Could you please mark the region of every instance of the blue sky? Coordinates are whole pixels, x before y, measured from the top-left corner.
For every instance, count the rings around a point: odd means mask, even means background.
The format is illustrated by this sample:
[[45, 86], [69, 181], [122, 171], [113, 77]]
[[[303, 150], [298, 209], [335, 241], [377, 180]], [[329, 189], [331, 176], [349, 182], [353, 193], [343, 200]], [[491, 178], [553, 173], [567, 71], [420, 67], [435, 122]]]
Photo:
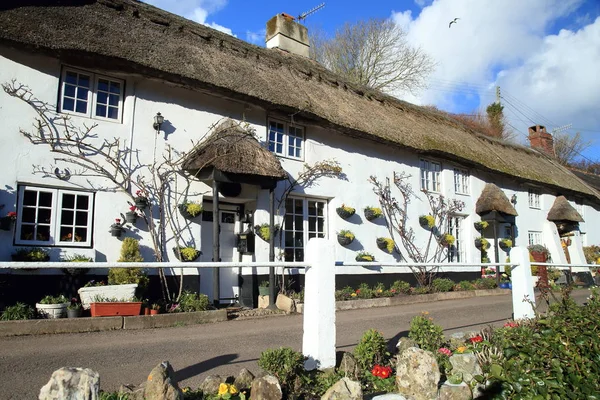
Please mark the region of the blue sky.
[[[392, 19], [407, 32], [409, 43], [421, 47], [437, 61], [436, 70], [428, 82], [429, 88], [417, 94], [393, 93], [399, 97], [417, 104], [431, 104], [448, 111], [470, 113], [494, 101], [496, 84], [500, 86], [506, 116], [517, 134], [517, 141], [524, 143], [528, 126], [538, 122], [551, 130], [571, 123], [570, 133], [581, 132], [585, 140], [594, 144], [581, 155], [589, 159], [600, 159], [600, 73], [600, 0], [503, 0], [499, 1], [465, 0], [382, 0], [367, 2], [328, 0], [323, 8], [307, 18], [305, 24], [309, 29], [317, 27], [329, 33], [345, 23], [373, 17]], [[318, 5], [321, 1], [298, 0], [293, 2], [266, 0], [245, 1], [235, 0], [146, 0], [151, 4], [233, 35], [242, 40], [264, 47], [265, 22], [277, 13], [284, 12], [296, 16]], [[461, 19], [449, 29], [448, 22], [456, 17]]]

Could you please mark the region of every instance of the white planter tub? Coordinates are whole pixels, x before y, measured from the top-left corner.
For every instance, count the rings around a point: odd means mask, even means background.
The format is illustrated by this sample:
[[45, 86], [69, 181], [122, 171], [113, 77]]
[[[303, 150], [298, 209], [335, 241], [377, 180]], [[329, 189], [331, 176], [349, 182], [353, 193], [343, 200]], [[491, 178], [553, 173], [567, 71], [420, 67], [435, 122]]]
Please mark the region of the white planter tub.
[[115, 299], [118, 301], [127, 301], [134, 297], [137, 286], [137, 284], [124, 284], [122, 285], [111, 285], [87, 287], [83, 287], [78, 290], [83, 309], [90, 309], [90, 305], [98, 295], [99, 296], [104, 298]]
[[51, 304], [44, 304], [36, 303], [36, 309], [41, 317], [51, 319], [63, 318], [67, 316], [66, 315], [67, 308], [70, 303]]

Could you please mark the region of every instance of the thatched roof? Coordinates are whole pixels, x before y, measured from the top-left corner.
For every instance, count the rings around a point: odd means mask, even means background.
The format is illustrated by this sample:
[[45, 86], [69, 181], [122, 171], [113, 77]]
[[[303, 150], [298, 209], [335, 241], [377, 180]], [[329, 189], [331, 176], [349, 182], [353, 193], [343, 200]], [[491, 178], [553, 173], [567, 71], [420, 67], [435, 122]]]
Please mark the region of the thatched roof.
[[491, 211], [497, 211], [509, 215], [514, 216], [518, 215], [515, 209], [503, 191], [497, 186], [491, 183], [487, 183], [476, 203], [476, 213], [481, 215]]
[[196, 90], [202, 90], [251, 103], [264, 108], [271, 114], [295, 115], [295, 121], [315, 123], [350, 135], [413, 150], [418, 153], [450, 159], [469, 167], [510, 176], [522, 181], [538, 182], [566, 193], [575, 192], [599, 202], [600, 196], [553, 159], [536, 151], [488, 138], [441, 114], [347, 82], [311, 60], [277, 50], [258, 47], [194, 22], [134, 0], [36, 0], [44, 6], [30, 6], [31, 2], [12, 0], [13, 5], [0, 5], [0, 44], [47, 54], [64, 62], [85, 67], [132, 73], [165, 80]]
[[182, 169], [194, 172], [205, 169], [214, 168], [226, 173], [248, 175], [252, 175], [280, 180], [287, 176], [278, 159], [275, 155], [260, 145], [257, 139], [249, 132], [245, 130], [237, 123], [228, 119], [219, 124], [210, 135], [186, 156], [182, 164]]
[[550, 221], [561, 221], [580, 222], [584, 222], [583, 218], [564, 196], [559, 196], [555, 199], [554, 203], [549, 212], [547, 218]]
[[600, 193], [600, 175], [573, 169], [570, 171], [590, 186]]

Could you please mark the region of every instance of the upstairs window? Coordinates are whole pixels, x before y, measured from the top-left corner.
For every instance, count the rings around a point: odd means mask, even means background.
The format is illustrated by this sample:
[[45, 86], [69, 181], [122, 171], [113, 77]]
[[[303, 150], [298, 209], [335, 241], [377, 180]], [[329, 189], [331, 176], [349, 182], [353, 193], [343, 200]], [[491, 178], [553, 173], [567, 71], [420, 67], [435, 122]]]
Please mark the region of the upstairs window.
[[528, 231], [528, 242], [530, 246], [538, 244], [542, 244], [542, 232], [540, 231]]
[[430, 161], [421, 159], [420, 162], [421, 188], [421, 190], [433, 192], [441, 192], [441, 164], [437, 162]]
[[269, 120], [268, 137], [268, 147], [270, 151], [284, 157], [296, 159], [303, 159], [304, 128], [277, 121]]
[[120, 122], [122, 118], [123, 100], [123, 89], [124, 85], [123, 81], [87, 72], [70, 69], [64, 69], [61, 84], [60, 107], [61, 112], [99, 119], [103, 119]]
[[540, 191], [536, 189], [529, 189], [528, 193], [528, 197], [529, 207], [531, 208], [540, 209]]
[[17, 214], [16, 244], [27, 245], [87, 247], [91, 246], [92, 227], [93, 194], [91, 193], [51, 188], [40, 188], [29, 186], [20, 186], [19, 191], [19, 206]]
[[466, 170], [455, 168], [454, 171], [454, 183], [455, 193], [460, 194], [469, 194], [469, 172]]

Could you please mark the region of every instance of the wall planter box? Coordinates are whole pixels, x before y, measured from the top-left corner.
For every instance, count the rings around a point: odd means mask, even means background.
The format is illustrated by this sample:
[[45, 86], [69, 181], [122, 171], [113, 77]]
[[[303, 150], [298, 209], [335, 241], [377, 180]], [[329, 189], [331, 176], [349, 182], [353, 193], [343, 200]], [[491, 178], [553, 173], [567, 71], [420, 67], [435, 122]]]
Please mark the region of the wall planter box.
[[38, 312], [41, 317], [51, 319], [64, 318], [67, 313], [67, 308], [70, 303], [50, 304], [42, 304], [36, 303], [36, 308]]
[[113, 316], [133, 316], [140, 315], [141, 308], [142, 302], [103, 302], [99, 303], [91, 303], [90, 307], [91, 315], [92, 317]]
[[101, 286], [83, 287], [78, 290], [83, 309], [90, 309], [90, 305], [94, 300], [96, 296], [100, 296], [104, 298], [123, 300], [128, 300], [134, 297], [138, 284], [124, 284], [122, 285], [109, 285]]

